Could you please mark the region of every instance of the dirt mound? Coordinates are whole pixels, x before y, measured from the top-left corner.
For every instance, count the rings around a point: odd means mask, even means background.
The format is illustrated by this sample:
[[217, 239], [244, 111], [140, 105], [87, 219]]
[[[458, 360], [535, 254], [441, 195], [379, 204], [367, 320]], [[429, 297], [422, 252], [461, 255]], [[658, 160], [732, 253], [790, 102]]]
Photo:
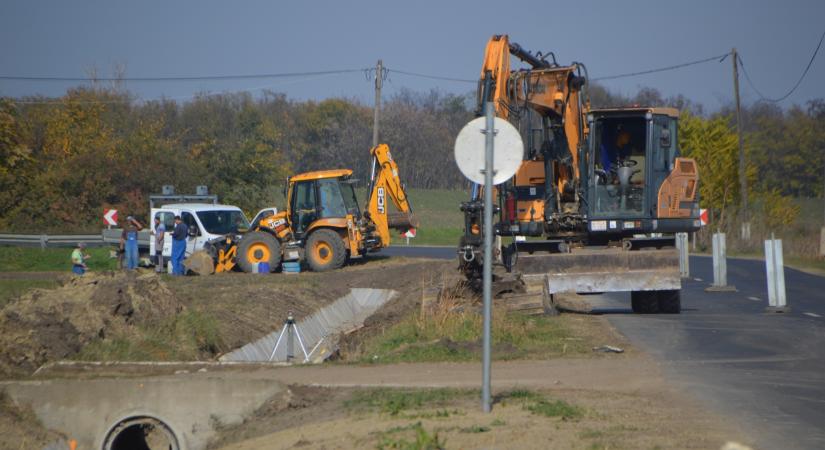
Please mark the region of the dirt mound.
[[51, 290], [37, 289], [6, 305], [0, 312], [0, 376], [6, 377], [29, 374], [45, 362], [62, 359], [77, 353], [92, 340], [104, 338], [111, 333], [128, 334], [128, 330], [135, 325], [151, 325], [180, 312], [183, 307], [159, 277], [153, 273], [117, 272], [105, 272], [70, 278], [60, 288]]

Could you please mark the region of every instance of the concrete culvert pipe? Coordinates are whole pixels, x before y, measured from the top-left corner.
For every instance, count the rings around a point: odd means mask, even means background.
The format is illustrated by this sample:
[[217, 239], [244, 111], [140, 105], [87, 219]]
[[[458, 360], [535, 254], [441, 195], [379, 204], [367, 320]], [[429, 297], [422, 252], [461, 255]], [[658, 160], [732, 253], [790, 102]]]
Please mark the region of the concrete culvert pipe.
[[153, 417], [141, 416], [123, 420], [111, 429], [104, 440], [103, 450], [181, 450], [177, 439], [171, 428], [160, 420]]

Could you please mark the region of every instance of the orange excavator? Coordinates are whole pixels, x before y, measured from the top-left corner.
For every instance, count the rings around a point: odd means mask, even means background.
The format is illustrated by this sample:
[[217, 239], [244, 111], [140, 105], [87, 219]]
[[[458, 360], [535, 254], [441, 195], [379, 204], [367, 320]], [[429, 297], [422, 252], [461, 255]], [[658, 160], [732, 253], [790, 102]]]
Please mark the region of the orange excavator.
[[[632, 310], [642, 313], [677, 313], [681, 310], [680, 293], [681, 284], [674, 233], [698, 230], [698, 175], [695, 161], [680, 156], [677, 139], [678, 111], [671, 108], [637, 107], [606, 109], [590, 109], [587, 68], [580, 62], [560, 66], [553, 53], [530, 53], [504, 35], [492, 36], [487, 45], [478, 91], [479, 115], [487, 101], [494, 103], [496, 115], [511, 122], [520, 131], [525, 147], [522, 163], [512, 179], [495, 189], [497, 221], [493, 228], [500, 244], [494, 251], [499, 269], [494, 272], [494, 291], [503, 294], [540, 292], [546, 305], [555, 293], [631, 292]], [[461, 204], [466, 226], [458, 250], [461, 267], [471, 283], [480, 284], [483, 261], [481, 222], [483, 207], [480, 188], [474, 185], [470, 200]], [[511, 68], [510, 55], [526, 63], [527, 67]]]
[[[246, 272], [260, 272], [262, 264], [270, 271], [277, 271], [284, 262], [305, 263], [314, 271], [327, 271], [342, 267], [350, 258], [362, 256], [390, 245], [391, 229], [406, 232], [417, 225], [406, 191], [399, 177], [398, 168], [387, 145], [382, 143], [370, 150], [375, 169], [371, 174], [365, 211], [361, 211], [355, 194], [353, 172], [349, 169], [326, 170], [297, 174], [287, 179], [285, 190], [287, 205], [283, 211], [262, 218], [245, 232], [216, 239], [204, 245], [204, 251], [191, 257], [190, 269], [200, 274], [230, 271], [237, 267]], [[396, 212], [390, 213], [389, 202], [393, 202]]]

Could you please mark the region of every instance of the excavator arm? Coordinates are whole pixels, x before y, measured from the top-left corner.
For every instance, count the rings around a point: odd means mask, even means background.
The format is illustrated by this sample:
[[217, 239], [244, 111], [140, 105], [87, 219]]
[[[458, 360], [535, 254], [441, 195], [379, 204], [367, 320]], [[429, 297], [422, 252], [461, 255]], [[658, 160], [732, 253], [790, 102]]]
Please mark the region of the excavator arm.
[[[377, 168], [370, 182], [370, 189], [367, 207], [368, 219], [372, 221], [379, 236], [383, 247], [387, 247], [390, 243], [390, 229], [405, 231], [416, 226], [415, 220], [412, 214], [412, 208], [400, 179], [396, 162], [392, 158], [389, 147], [385, 144], [381, 144], [371, 149], [371, 153]], [[399, 213], [393, 214], [389, 213], [387, 200], [388, 196]]]

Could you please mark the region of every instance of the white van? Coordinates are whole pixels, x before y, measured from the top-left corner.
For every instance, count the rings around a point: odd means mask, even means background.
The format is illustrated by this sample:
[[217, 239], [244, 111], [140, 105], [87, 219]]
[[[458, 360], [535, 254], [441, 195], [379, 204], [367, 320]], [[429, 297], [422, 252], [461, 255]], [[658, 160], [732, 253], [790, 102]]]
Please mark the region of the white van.
[[174, 217], [179, 215], [190, 232], [187, 238], [186, 257], [196, 251], [202, 249], [205, 242], [230, 234], [240, 234], [238, 230], [246, 230], [249, 226], [249, 222], [240, 208], [230, 205], [199, 203], [174, 203], [151, 209], [151, 226], [153, 234], [149, 242], [149, 254], [154, 256], [156, 250], [154, 218], [159, 218], [166, 228], [167, 232], [164, 240], [163, 254], [166, 259], [171, 257], [172, 240], [171, 233], [174, 227]]

